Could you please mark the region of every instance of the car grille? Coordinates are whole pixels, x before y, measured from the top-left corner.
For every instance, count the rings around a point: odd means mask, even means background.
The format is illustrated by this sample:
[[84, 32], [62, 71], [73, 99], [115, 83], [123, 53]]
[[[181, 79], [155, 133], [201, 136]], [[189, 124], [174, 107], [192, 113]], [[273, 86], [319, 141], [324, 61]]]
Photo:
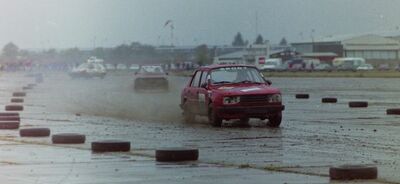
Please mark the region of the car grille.
[[244, 95], [240, 97], [240, 103], [243, 104], [256, 105], [269, 103], [268, 102], [269, 95]]

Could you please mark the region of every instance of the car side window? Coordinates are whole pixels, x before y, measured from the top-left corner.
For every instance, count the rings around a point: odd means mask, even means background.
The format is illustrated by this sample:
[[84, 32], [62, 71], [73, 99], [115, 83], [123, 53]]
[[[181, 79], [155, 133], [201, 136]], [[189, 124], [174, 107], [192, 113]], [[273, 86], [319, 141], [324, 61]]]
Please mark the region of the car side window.
[[201, 85], [207, 82], [206, 76], [207, 78], [207, 72], [202, 72], [200, 83], [199, 84], [201, 88]]
[[199, 83], [201, 75], [201, 71], [197, 71], [195, 74], [195, 76], [194, 76], [190, 86], [193, 87], [199, 87]]

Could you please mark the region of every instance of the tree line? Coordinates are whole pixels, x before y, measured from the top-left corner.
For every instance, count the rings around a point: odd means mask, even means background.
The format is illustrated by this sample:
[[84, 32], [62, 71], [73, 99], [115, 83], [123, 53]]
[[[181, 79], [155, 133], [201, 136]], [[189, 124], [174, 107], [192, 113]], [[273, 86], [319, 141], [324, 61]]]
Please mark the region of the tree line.
[[[14, 43], [10, 42], [3, 47], [0, 57], [0, 62], [5, 63], [12, 63], [30, 61], [38, 63], [83, 63], [88, 57], [93, 56], [104, 59], [107, 63], [126, 63], [124, 64], [135, 63], [143, 64], [148, 63], [180, 63], [188, 61], [201, 65], [211, 64], [216, 53], [216, 48], [211, 48], [204, 44], [197, 46], [193, 51], [187, 52], [182, 52], [174, 51], [172, 47], [165, 46], [164, 51], [158, 50], [154, 46], [137, 42], [133, 42], [130, 44], [122, 44], [115, 47], [109, 48], [98, 47], [93, 49], [82, 50], [77, 47], [59, 50], [53, 49], [46, 49], [39, 51], [34, 51], [21, 49]], [[231, 45], [238, 48], [247, 46], [250, 42], [244, 40], [240, 32], [238, 32], [234, 37]], [[258, 35], [252, 44], [264, 44], [265, 42], [264, 38], [260, 35]], [[287, 45], [286, 39], [282, 38], [280, 45]], [[168, 49], [172, 49], [169, 53]]]
[[[245, 41], [242, 36], [242, 35], [239, 31], [235, 36], [233, 42], [232, 41], [232, 46], [242, 47], [245, 46], [249, 45], [249, 41], [247, 40]], [[259, 33], [253, 43], [254, 44], [266, 44], [267, 40], [264, 40], [263, 36], [260, 34]], [[283, 46], [287, 46], [289, 44], [284, 36], [279, 43], [279, 45]]]

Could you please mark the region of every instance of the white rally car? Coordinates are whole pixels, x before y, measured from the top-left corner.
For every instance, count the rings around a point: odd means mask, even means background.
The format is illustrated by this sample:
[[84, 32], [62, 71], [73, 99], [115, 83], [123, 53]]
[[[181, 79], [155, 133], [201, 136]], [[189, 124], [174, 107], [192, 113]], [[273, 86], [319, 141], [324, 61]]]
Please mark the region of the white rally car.
[[69, 74], [72, 78], [89, 78], [98, 77], [103, 79], [105, 76], [107, 72], [105, 67], [103, 64], [103, 60], [95, 58], [96, 57], [90, 57], [87, 62], [80, 64], [79, 66], [72, 69]]

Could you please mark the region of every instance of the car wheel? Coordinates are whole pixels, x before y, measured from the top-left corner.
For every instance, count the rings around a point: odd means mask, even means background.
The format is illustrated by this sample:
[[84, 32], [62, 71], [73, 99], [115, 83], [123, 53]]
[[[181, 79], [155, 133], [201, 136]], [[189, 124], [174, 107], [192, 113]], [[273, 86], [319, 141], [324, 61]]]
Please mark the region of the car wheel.
[[136, 79], [134, 82], [134, 90], [136, 90], [136, 91], [140, 89], [141, 87], [141, 80]]
[[188, 105], [186, 104], [184, 104], [183, 112], [184, 118], [185, 123], [190, 123], [195, 122], [195, 115], [191, 112], [190, 111], [188, 108]]
[[249, 122], [250, 119], [248, 118], [241, 118], [239, 121], [241, 127], [250, 127]]
[[269, 122], [267, 124], [268, 126], [273, 127], [279, 127], [281, 123], [282, 118], [282, 114], [280, 111], [280, 113], [272, 115], [269, 118]]
[[208, 118], [210, 123], [215, 127], [221, 127], [222, 125], [222, 120], [223, 122], [222, 118], [218, 117], [218, 116], [215, 111], [215, 109], [214, 111], [211, 104], [209, 107], [208, 114]]

